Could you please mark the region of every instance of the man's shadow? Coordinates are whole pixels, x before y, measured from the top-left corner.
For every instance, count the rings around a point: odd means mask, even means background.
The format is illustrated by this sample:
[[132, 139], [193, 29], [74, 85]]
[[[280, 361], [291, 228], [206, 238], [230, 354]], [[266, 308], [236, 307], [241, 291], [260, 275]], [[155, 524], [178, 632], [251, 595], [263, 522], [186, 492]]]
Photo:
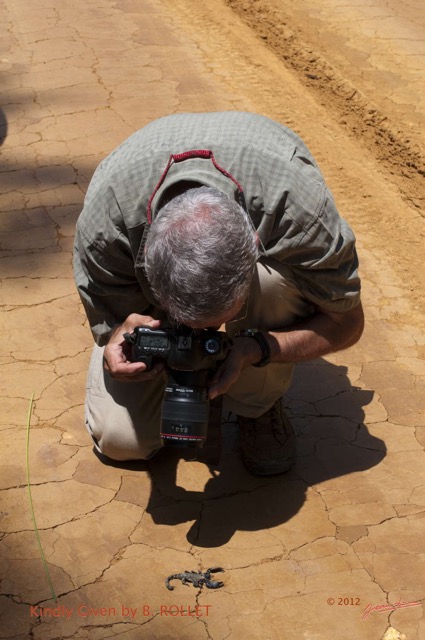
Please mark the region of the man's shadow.
[[0, 146], [2, 145], [5, 140], [7, 136], [8, 130], [8, 125], [6, 115], [2, 108], [0, 106]]
[[297, 460], [293, 468], [283, 475], [270, 477], [255, 477], [248, 473], [243, 466], [237, 446], [238, 428], [233, 422], [222, 426], [222, 451], [218, 466], [207, 464], [210, 476], [202, 492], [187, 490], [176, 485], [177, 467], [182, 460], [196, 459], [196, 454], [182, 454], [178, 449], [164, 448], [150, 461], [143, 463], [111, 463], [115, 466], [147, 469], [151, 478], [151, 493], [146, 509], [155, 523], [171, 526], [185, 522], [193, 522], [187, 534], [188, 542], [199, 547], [217, 547], [226, 544], [238, 530], [255, 531], [274, 527], [290, 520], [302, 507], [309, 487], [324, 481], [368, 469], [378, 464], [385, 457], [386, 447], [382, 440], [370, 435], [364, 423], [364, 407], [373, 400], [373, 391], [352, 387], [348, 379], [346, 367], [334, 365], [322, 360], [297, 367], [293, 384], [286, 397], [287, 412], [297, 434]]

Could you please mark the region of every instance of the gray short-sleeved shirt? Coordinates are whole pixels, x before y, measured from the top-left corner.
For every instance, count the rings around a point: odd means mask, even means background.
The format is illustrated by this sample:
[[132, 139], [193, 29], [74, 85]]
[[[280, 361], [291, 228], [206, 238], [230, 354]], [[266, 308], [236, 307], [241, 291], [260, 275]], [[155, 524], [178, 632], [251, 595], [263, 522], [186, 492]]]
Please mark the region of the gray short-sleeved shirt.
[[232, 198], [238, 199], [238, 189], [234, 182], [215, 168], [210, 158], [193, 157], [172, 163], [160, 187], [155, 191], [171, 155], [194, 150], [211, 150], [217, 163], [243, 187], [247, 208], [267, 254], [291, 267], [296, 281], [306, 299], [315, 305], [331, 311], [347, 311], [358, 305], [360, 293], [354, 235], [347, 223], [340, 217], [332, 197], [310, 152], [300, 138], [289, 129], [263, 116], [240, 112], [219, 113], [177, 114], [155, 120], [126, 140], [99, 165], [88, 188], [83, 210], [78, 220], [75, 243], [74, 264], [76, 282], [96, 341], [101, 345], [107, 341], [111, 328], [132, 313], [146, 313], [154, 303], [144, 273], [140, 246], [147, 219], [148, 206], [151, 199], [153, 219], [164, 193], [170, 185], [185, 179], [219, 189]]

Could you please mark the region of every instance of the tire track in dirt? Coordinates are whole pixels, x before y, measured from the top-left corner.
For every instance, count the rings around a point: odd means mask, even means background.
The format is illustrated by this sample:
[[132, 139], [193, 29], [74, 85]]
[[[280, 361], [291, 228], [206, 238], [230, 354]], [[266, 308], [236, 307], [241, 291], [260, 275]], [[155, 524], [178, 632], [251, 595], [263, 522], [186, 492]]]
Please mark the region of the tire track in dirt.
[[[380, 258], [380, 267], [373, 279], [385, 278], [386, 284], [389, 271], [398, 275], [403, 292], [398, 297], [406, 296], [410, 302], [409, 311], [403, 312], [409, 324], [418, 321], [418, 326], [424, 326], [421, 313], [425, 313], [425, 273], [423, 269], [423, 246], [425, 231], [420, 210], [403, 194], [390, 173], [347, 127], [341, 124], [337, 111], [304, 85], [301, 77], [261, 40], [253, 29], [238, 17], [228, 4], [228, 0], [213, 0], [207, 3], [200, 3], [196, 0], [162, 0], [174, 13], [176, 32], [183, 40], [193, 42], [196, 54], [221, 87], [221, 91], [234, 108], [261, 113], [287, 125], [300, 135], [312, 151], [334, 195], [339, 209], [355, 230], [360, 250], [364, 248]], [[212, 102], [212, 111], [218, 103]]]
[[290, 22], [290, 17], [264, 0], [225, 0], [226, 4], [249, 26], [282, 61], [287, 67], [296, 72], [299, 79], [308, 89], [318, 95], [326, 108], [338, 114], [339, 121], [353, 137], [372, 152], [378, 161], [391, 175], [391, 181], [395, 183], [400, 190], [405, 200], [419, 209], [421, 215], [425, 217], [425, 160], [424, 153], [419, 144], [415, 141], [374, 104], [373, 99], [363, 93], [326, 60], [322, 54], [305, 43], [308, 37], [298, 25]]

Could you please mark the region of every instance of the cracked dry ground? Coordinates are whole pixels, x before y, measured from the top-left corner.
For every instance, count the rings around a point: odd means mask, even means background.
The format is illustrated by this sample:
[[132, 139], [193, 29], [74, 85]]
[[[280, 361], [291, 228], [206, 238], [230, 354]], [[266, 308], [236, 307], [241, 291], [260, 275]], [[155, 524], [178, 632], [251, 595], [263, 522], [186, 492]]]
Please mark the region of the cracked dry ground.
[[[197, 639], [376, 640], [405, 637], [412, 640], [425, 638], [422, 601], [425, 595], [425, 481], [424, 476], [425, 412], [423, 221], [423, 177], [418, 168], [418, 152], [401, 136], [396, 140], [411, 165], [391, 164], [391, 117], [385, 131], [375, 119], [358, 127], [362, 114], [346, 96], [320, 92], [291, 60], [283, 59], [234, 12], [236, 2], [185, 0], [74, 0], [4, 0], [0, 1], [2, 114], [1, 286], [1, 439], [0, 638], [23, 640], [84, 639]], [[286, 403], [297, 432], [299, 458], [294, 469], [283, 477], [259, 480], [248, 475], [239, 461], [233, 424], [224, 424], [226, 438], [219, 469], [165, 455], [147, 464], [104, 465], [95, 457], [83, 424], [84, 384], [92, 341], [72, 282], [71, 251], [74, 226], [88, 181], [99, 161], [123, 139], [155, 117], [172, 112], [235, 109], [258, 111], [291, 126], [305, 139], [318, 160], [341, 210], [357, 232], [367, 321], [364, 339], [348, 351], [299, 367]], [[225, 567], [223, 589], [203, 592], [177, 583], [173, 593], [166, 590], [163, 579], [171, 573], [213, 566]], [[28, 504], [25, 464], [26, 417], [32, 392], [36, 395], [30, 442], [30, 464], [33, 500], [47, 565], [58, 601], [54, 603], [38, 549]], [[390, 611], [374, 610], [362, 621], [364, 607], [402, 602], [419, 604]], [[173, 606], [184, 615], [160, 615], [161, 607]], [[397, 126], [403, 130], [403, 112], [399, 104]], [[385, 96], [386, 86], [377, 84], [376, 91]], [[56, 616], [39, 615], [50, 607]]]

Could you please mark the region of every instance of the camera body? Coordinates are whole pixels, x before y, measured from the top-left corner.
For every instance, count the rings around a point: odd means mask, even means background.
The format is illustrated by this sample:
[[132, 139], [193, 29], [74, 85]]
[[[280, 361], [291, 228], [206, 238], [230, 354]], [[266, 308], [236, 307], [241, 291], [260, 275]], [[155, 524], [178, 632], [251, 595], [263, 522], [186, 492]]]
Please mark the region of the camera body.
[[149, 327], [139, 326], [134, 331], [126, 340], [132, 343], [132, 360], [144, 362], [149, 370], [155, 358], [166, 360], [167, 368], [188, 371], [197, 371], [205, 369], [210, 369], [219, 361], [225, 359], [229, 350], [230, 338], [223, 332], [208, 330], [195, 330], [182, 326], [177, 329], [170, 328], [164, 329], [153, 329]]
[[135, 327], [133, 334], [125, 333], [123, 338], [132, 345], [132, 360], [145, 363], [149, 371], [155, 359], [165, 360], [167, 367], [167, 382], [162, 407], [161, 436], [163, 444], [177, 446], [202, 447], [206, 439], [209, 414], [208, 381], [218, 364], [226, 358], [232, 346], [232, 342], [225, 332], [204, 329], [196, 330], [181, 325], [177, 328], [154, 329], [143, 326]]

